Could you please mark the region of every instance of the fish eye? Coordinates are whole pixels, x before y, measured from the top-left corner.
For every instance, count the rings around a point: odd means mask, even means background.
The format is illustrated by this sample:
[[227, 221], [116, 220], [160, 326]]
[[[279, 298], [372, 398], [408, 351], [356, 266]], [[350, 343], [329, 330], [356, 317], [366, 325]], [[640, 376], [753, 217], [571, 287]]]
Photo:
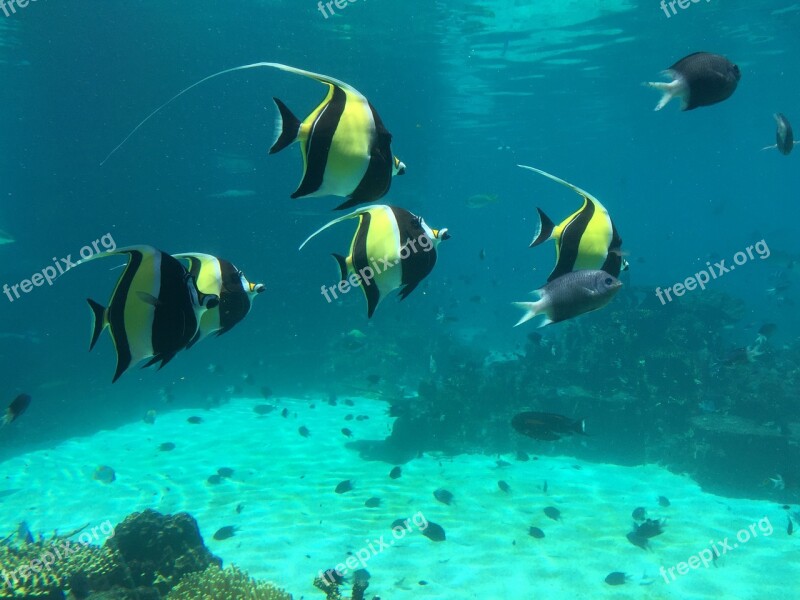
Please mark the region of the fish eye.
[[612, 279], [609, 277], [607, 277], [604, 281], [605, 284], [607, 285], [611, 285], [612, 283]]

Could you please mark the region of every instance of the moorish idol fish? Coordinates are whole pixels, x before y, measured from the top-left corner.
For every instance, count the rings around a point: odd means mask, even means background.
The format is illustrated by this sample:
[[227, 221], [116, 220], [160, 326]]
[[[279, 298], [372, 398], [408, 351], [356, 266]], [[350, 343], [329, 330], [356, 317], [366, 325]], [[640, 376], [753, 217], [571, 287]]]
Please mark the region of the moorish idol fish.
[[342, 209], [379, 199], [388, 192], [393, 176], [405, 174], [405, 165], [391, 153], [391, 136], [374, 107], [360, 92], [348, 84], [330, 77], [278, 63], [262, 62], [227, 69], [204, 78], [181, 91], [155, 110], [136, 126], [126, 138], [103, 160], [102, 165], [146, 122], [162, 109], [186, 92], [212, 78], [235, 71], [263, 67], [273, 68], [308, 77], [328, 86], [328, 92], [324, 100], [302, 121], [295, 117], [281, 100], [274, 98], [279, 112], [277, 138], [269, 152], [274, 154], [299, 140], [303, 162], [303, 178], [291, 198], [331, 195], [349, 198], [336, 209]]
[[300, 247], [301, 250], [312, 238], [333, 225], [347, 219], [358, 217], [359, 222], [347, 257], [333, 254], [339, 266], [342, 280], [338, 287], [321, 288], [327, 300], [330, 291], [336, 299], [336, 290], [345, 293], [343, 286], [360, 286], [366, 298], [368, 307], [368, 317], [372, 316], [379, 302], [392, 291], [398, 288], [401, 300], [407, 297], [432, 270], [436, 262], [438, 243], [450, 237], [447, 229], [432, 229], [419, 217], [402, 208], [385, 205], [371, 205], [331, 221], [307, 238]]
[[231, 329], [249, 313], [253, 297], [265, 291], [265, 285], [250, 283], [241, 271], [228, 261], [211, 255], [199, 253], [181, 253], [172, 256], [188, 264], [188, 271], [195, 281], [199, 291], [204, 294], [218, 296], [220, 305], [204, 312], [197, 333], [186, 347], [190, 347], [210, 334], [222, 335]]
[[523, 168], [538, 173], [571, 189], [584, 198], [582, 207], [556, 226], [541, 209], [537, 208], [541, 220], [530, 247], [536, 246], [552, 238], [556, 243], [556, 265], [546, 281], [550, 282], [563, 275], [578, 270], [591, 270], [600, 269], [616, 277], [622, 270], [628, 269], [628, 263], [622, 256], [621, 247], [622, 241], [605, 207], [591, 194], [555, 176], [533, 167], [518, 165]]
[[177, 259], [152, 247], [143, 245], [123, 248], [93, 256], [90, 260], [126, 253], [130, 258], [117, 283], [107, 308], [88, 298], [93, 315], [93, 331], [90, 346], [91, 352], [103, 330], [108, 326], [118, 360], [113, 383], [132, 365], [149, 358], [145, 367], [161, 362], [159, 369], [168, 363], [179, 351], [187, 346], [197, 333], [203, 313], [219, 305], [219, 296], [199, 293], [193, 277]]

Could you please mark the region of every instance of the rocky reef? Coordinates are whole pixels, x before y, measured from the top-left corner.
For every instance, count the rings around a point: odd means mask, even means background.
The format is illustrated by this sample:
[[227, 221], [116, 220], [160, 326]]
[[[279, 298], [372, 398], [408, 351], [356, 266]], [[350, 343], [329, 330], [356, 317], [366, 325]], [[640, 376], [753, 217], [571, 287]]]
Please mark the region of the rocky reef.
[[203, 598], [209, 600], [251, 599], [256, 600], [291, 600], [292, 596], [271, 585], [257, 582], [238, 569], [230, 567], [222, 570], [222, 561], [206, 548], [195, 519], [187, 514], [163, 515], [151, 509], [131, 515], [115, 527], [102, 547], [72, 540], [80, 531], [33, 540], [31, 535], [13, 544], [8, 537], [0, 545], [0, 563], [2, 567], [0, 597], [27, 600], [147, 600]]

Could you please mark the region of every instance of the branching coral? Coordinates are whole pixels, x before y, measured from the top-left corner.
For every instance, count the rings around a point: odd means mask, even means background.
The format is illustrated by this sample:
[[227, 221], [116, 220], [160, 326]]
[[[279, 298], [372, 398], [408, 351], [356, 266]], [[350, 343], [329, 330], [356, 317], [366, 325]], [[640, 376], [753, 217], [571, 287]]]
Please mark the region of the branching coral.
[[215, 565], [211, 565], [202, 572], [189, 574], [183, 577], [179, 584], [173, 588], [167, 596], [167, 600], [195, 600], [199, 598], [211, 598], [215, 600], [292, 600], [292, 596], [268, 583], [258, 582], [251, 578], [244, 572], [235, 567], [230, 566], [222, 569]]

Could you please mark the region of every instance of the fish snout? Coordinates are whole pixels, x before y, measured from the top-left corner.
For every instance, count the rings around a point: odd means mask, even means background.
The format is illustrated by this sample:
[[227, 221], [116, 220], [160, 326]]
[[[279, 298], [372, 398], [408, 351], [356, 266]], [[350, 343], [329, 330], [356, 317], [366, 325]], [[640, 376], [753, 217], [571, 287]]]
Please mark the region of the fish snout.
[[394, 157], [394, 175], [404, 175], [406, 172], [406, 165], [396, 157]]
[[260, 283], [256, 284], [250, 283], [250, 291], [253, 293], [259, 294], [265, 291], [266, 290], [265, 285]]
[[439, 229], [432, 230], [435, 239], [440, 240], [447, 240], [451, 238], [451, 236], [447, 228]]

